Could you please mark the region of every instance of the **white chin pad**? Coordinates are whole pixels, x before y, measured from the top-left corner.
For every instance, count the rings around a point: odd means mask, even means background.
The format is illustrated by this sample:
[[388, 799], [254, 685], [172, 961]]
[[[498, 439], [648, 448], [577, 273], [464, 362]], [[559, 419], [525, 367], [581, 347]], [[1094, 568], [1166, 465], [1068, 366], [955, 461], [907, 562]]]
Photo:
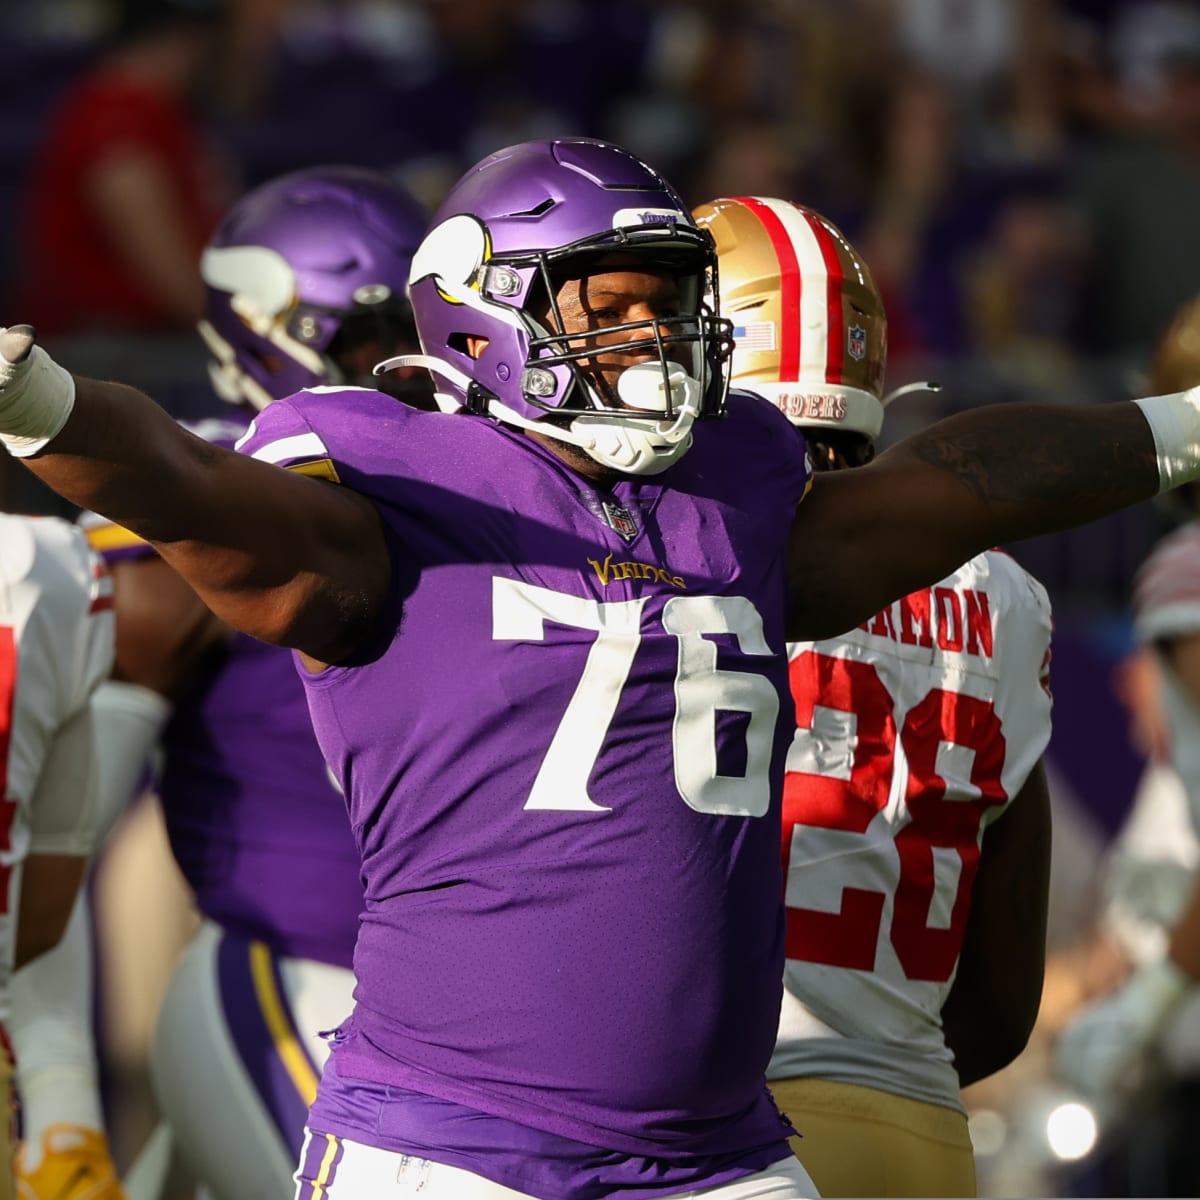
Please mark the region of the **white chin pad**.
[[[660, 362], [645, 362], [628, 367], [617, 377], [617, 392], [622, 403], [631, 408], [646, 411], [668, 412], [668, 406], [663, 367]], [[666, 375], [670, 390], [670, 409], [676, 413], [690, 402], [694, 406], [700, 386], [680, 363], [667, 363]]]
[[691, 419], [684, 421], [680, 430], [669, 440], [657, 435], [650, 429], [636, 429], [607, 423], [604, 417], [597, 416], [594, 422], [581, 415], [570, 427], [577, 438], [576, 444], [581, 445], [592, 458], [604, 465], [633, 475], [648, 475], [660, 473], [680, 459], [690, 446]]

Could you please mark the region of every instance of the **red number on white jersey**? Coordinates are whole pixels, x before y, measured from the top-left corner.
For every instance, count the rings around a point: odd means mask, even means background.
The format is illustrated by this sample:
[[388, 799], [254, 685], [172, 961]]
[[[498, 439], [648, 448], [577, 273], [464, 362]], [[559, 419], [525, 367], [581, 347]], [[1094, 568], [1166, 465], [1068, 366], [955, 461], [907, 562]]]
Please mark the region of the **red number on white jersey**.
[[[873, 664], [805, 650], [792, 661], [790, 671], [799, 729], [811, 729], [816, 706], [851, 714], [857, 723], [849, 779], [789, 770], [784, 793], [784, 854], [789, 854], [794, 826], [811, 826], [862, 834], [888, 802], [898, 750], [905, 756], [910, 771], [904, 800], [911, 820], [894, 837], [901, 867], [889, 936], [907, 978], [943, 982], [951, 977], [961, 949], [979, 857], [979, 832], [986, 810], [1008, 800], [1001, 781], [1006, 742], [992, 701], [935, 688], [910, 710], [897, 737], [893, 714], [894, 701]], [[868, 971], [874, 969], [886, 898], [882, 891], [845, 886], [836, 914], [798, 906], [787, 908], [787, 957], [792, 959]], [[953, 849], [961, 860], [948, 928], [930, 927], [928, 916], [936, 885], [933, 848]], [[973, 752], [970, 782], [980, 795], [974, 799], [946, 800], [946, 783], [937, 770], [938, 749], [947, 743]]]

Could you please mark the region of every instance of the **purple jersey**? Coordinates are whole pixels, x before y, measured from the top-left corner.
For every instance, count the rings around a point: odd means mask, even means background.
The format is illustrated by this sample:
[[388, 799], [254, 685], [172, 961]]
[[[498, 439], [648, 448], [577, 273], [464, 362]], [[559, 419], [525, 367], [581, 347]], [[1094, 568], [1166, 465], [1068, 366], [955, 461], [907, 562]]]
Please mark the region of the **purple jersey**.
[[[177, 705], [163, 736], [164, 764], [159, 788], [172, 850], [203, 914], [224, 928], [267, 944], [277, 954], [308, 958], [349, 968], [362, 900], [358, 852], [349, 828], [344, 802], [333, 783], [313, 733], [304, 692], [289, 652], [239, 634]], [[90, 513], [80, 520], [92, 545], [112, 563], [152, 554], [154, 549], [129, 532]], [[236, 412], [228, 419], [190, 424], [189, 429], [216, 444], [231, 446], [250, 420]]]
[[319, 389], [276, 403], [259, 415], [239, 449], [267, 461], [338, 480], [375, 501], [392, 550], [394, 589], [377, 639], [354, 663], [305, 677], [315, 732], [346, 793], [362, 856], [366, 901], [355, 956], [357, 1010], [335, 1041], [336, 1074], [426, 1094], [566, 1138], [632, 1155], [689, 1156], [734, 1153], [781, 1140], [781, 1121], [763, 1090], [779, 1009], [783, 963], [779, 815], [784, 756], [795, 722], [786, 700], [784, 547], [793, 514], [811, 479], [803, 442], [770, 404], [737, 394], [725, 422], [697, 425], [692, 450], [664, 476], [625, 480], [601, 494], [534, 439], [484, 418], [412, 411], [370, 390]]

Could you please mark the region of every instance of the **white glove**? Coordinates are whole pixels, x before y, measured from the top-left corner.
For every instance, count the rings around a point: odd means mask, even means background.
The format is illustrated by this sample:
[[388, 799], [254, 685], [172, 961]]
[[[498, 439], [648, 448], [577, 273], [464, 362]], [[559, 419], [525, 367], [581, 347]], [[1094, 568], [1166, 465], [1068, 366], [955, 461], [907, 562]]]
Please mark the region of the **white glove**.
[[1183, 392], [1135, 400], [1151, 428], [1156, 450], [1161, 492], [1200, 478], [1200, 386]]
[[37, 453], [63, 428], [74, 406], [75, 386], [73, 377], [34, 342], [35, 333], [30, 325], [18, 325], [0, 329], [0, 440], [14, 456], [24, 457]]
[[1100, 1102], [1111, 1101], [1115, 1093], [1130, 1093], [1140, 1081], [1143, 1057], [1191, 987], [1191, 980], [1169, 957], [1136, 970], [1116, 992], [1082, 1011], [1062, 1030], [1055, 1049], [1056, 1069], [1061, 1078], [1088, 1099]]

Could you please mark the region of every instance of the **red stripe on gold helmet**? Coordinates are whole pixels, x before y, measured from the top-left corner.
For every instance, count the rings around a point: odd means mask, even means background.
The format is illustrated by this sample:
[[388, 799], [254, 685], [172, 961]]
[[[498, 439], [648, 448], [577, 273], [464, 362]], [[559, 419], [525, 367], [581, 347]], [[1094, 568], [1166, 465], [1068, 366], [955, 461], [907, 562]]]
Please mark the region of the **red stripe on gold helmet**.
[[773, 402], [797, 425], [836, 428], [875, 439], [883, 419], [883, 381], [886, 358], [886, 317], [881, 296], [867, 266], [838, 228], [814, 210], [787, 201], [762, 197], [720, 198], [693, 210], [696, 222], [713, 236], [718, 253], [722, 315], [733, 321], [735, 341], [731, 385], [755, 391]]

